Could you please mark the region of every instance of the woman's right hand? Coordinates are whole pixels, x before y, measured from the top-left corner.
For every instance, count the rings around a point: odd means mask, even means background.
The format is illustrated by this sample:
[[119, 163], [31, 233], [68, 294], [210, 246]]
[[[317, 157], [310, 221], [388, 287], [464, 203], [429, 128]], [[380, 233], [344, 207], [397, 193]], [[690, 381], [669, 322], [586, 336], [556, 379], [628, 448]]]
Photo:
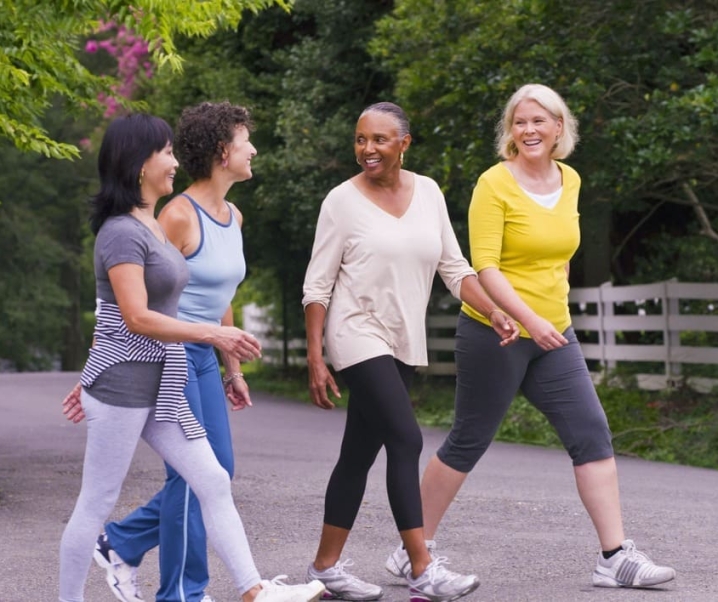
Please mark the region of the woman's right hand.
[[261, 352], [261, 345], [257, 339], [252, 335], [244, 331], [233, 326], [217, 326], [211, 337], [211, 344], [222, 351], [236, 357], [242, 362], [251, 361], [262, 357]]
[[515, 321], [502, 310], [497, 308], [489, 312], [489, 318], [492, 327], [497, 334], [501, 337], [500, 346], [507, 346], [519, 340], [520, 330]]
[[568, 340], [555, 328], [551, 322], [537, 315], [530, 320], [522, 324], [530, 336], [539, 347], [544, 350], [550, 350], [558, 348], [568, 344]]
[[323, 359], [316, 360], [308, 360], [307, 364], [309, 376], [309, 388], [312, 401], [315, 405], [323, 409], [332, 409], [336, 406], [329, 398], [327, 391], [327, 386], [336, 397], [341, 399], [341, 394], [335, 381]]
[[84, 411], [81, 404], [81, 384], [77, 383], [64, 399], [62, 403], [63, 413], [68, 420], [76, 424], [82, 421], [85, 417]]

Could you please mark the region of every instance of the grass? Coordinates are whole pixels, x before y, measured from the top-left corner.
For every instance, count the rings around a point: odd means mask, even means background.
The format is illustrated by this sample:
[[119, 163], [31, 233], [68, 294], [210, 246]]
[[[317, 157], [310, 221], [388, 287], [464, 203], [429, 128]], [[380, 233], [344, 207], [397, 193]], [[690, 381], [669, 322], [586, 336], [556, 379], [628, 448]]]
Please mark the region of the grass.
[[[609, 420], [613, 435], [614, 450], [618, 454], [652, 460], [707, 468], [718, 469], [718, 390], [708, 394], [700, 394], [686, 387], [658, 392], [639, 390], [628, 382], [622, 388], [598, 384], [597, 390]], [[454, 377], [433, 377], [417, 375], [411, 393], [418, 420], [422, 425], [449, 428], [453, 419]], [[497, 434], [497, 440], [551, 447], [561, 447], [560, 442], [545, 418], [520, 394], [514, 401]], [[255, 363], [243, 367], [252, 389], [311, 403], [307, 387], [307, 370], [295, 368], [284, 371]], [[346, 404], [346, 395], [337, 405], [342, 406]]]

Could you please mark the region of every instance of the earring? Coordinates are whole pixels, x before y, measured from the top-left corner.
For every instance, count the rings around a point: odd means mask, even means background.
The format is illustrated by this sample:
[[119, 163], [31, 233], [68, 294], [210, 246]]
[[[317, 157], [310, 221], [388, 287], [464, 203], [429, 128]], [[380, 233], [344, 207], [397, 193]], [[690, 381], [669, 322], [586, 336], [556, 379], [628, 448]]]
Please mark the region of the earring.
[[223, 168], [225, 168], [226, 169], [228, 165], [228, 160], [226, 159], [224, 159], [221, 164]]
[[359, 165], [361, 165], [361, 163], [358, 157], [356, 159], [356, 163]]
[[143, 181], [144, 173], [144, 169], [142, 169], [139, 176], [138, 183], [139, 181], [139, 186], [141, 186]]
[[400, 154], [400, 163], [403, 164], [404, 160], [404, 154], [402, 151]]

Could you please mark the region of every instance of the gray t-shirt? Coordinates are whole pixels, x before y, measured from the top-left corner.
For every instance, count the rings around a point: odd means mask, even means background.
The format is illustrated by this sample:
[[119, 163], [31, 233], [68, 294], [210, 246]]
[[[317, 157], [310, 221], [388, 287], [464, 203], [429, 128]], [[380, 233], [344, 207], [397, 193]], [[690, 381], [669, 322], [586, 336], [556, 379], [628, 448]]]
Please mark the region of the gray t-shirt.
[[[108, 270], [117, 265], [125, 263], [137, 264], [144, 267], [144, 279], [148, 297], [148, 309], [176, 318], [179, 297], [189, 278], [189, 273], [184, 256], [168, 241], [162, 242], [142, 223], [129, 214], [108, 218], [99, 231], [95, 242], [94, 265], [97, 298], [116, 304], [116, 299], [109, 280]], [[107, 369], [97, 378], [88, 392], [97, 399], [111, 405], [127, 407], [150, 407], [155, 405], [164, 363], [122, 362]]]

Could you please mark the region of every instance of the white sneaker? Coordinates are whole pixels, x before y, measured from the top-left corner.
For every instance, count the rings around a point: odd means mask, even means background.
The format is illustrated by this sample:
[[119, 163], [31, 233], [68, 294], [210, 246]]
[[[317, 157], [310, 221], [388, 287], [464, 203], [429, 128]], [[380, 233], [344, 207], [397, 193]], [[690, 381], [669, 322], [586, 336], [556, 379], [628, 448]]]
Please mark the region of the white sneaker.
[[479, 587], [480, 583], [476, 575], [463, 575], [450, 571], [443, 565], [447, 563], [447, 557], [438, 557], [433, 559], [424, 572], [416, 578], [409, 574], [407, 578], [410, 588], [410, 599], [415, 600], [427, 600], [431, 602], [450, 602], [458, 599], [472, 592]]
[[336, 599], [350, 601], [357, 601], [376, 600], [382, 597], [383, 591], [381, 587], [363, 581], [346, 571], [345, 567], [354, 565], [352, 560], [338, 561], [334, 566], [322, 571], [315, 570], [313, 563], [307, 568], [307, 580], [320, 580], [326, 588], [324, 599]]
[[597, 565], [592, 577], [593, 585], [600, 587], [644, 587], [653, 586], [673, 580], [676, 574], [673, 568], [656, 565], [647, 555], [637, 550], [632, 540], [624, 540], [621, 545], [622, 549], [607, 560], [599, 553]]
[[97, 564], [106, 571], [106, 580], [114, 596], [122, 602], [145, 602], [137, 583], [137, 567], [133, 567], [127, 564], [111, 547], [106, 534], [102, 533], [98, 538], [95, 547], [93, 557]]
[[288, 577], [285, 575], [280, 575], [271, 580], [263, 580], [260, 582], [261, 590], [255, 598], [255, 602], [318, 602], [325, 590], [324, 585], [318, 581], [313, 581], [304, 584], [290, 585], [286, 584], [282, 580]]
[[[397, 577], [406, 579], [411, 573], [411, 562], [408, 554], [403, 545], [399, 545], [395, 551], [389, 556], [385, 564], [386, 571]], [[425, 540], [426, 546], [433, 560], [435, 556], [436, 544], [435, 540]]]

